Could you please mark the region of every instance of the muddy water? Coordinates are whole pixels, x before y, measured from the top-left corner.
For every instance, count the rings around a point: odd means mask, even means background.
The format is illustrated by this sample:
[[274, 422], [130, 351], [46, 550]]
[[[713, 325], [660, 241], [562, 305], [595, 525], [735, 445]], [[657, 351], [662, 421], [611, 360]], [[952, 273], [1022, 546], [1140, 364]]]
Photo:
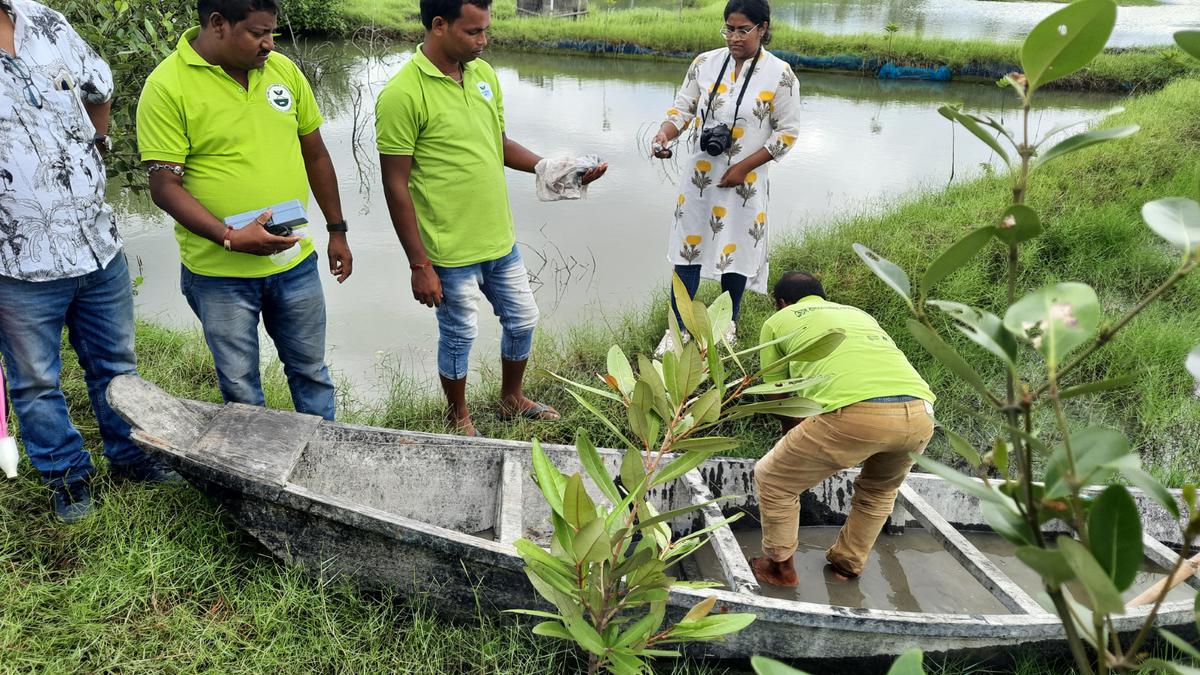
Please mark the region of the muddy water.
[[[832, 575], [826, 567], [825, 552], [835, 540], [839, 527], [802, 527], [795, 559], [800, 585], [795, 589], [764, 585], [761, 594], [771, 597], [847, 607], [932, 613], [1010, 613], [981, 585], [927, 532], [919, 528], [907, 528], [903, 535], [881, 535], [861, 576], [855, 581], [843, 581]], [[970, 540], [1019, 585], [1032, 595], [1041, 591], [1039, 578], [1015, 557], [1012, 546], [997, 535], [989, 533], [965, 533]], [[734, 531], [743, 553], [748, 558], [761, 555], [761, 531], [756, 528]], [[717, 560], [707, 546], [694, 556], [703, 578], [720, 581], [721, 575]], [[1131, 598], [1161, 578], [1164, 571], [1147, 563], [1126, 596]], [[1182, 586], [1171, 593], [1171, 600], [1184, 600], [1194, 596], [1195, 590]]]
[[[508, 180], [520, 249], [532, 274], [543, 326], [563, 328], [586, 320], [607, 331], [606, 316], [640, 306], [667, 284], [666, 239], [674, 203], [677, 166], [646, 158], [645, 145], [683, 77], [686, 64], [489, 52], [504, 88], [508, 135], [546, 155], [598, 152], [612, 168], [584, 202], [538, 203], [530, 176], [509, 171]], [[1011, 94], [990, 86], [878, 81], [854, 77], [802, 74], [802, 129], [795, 151], [774, 169], [770, 217], [775, 238], [827, 223], [847, 213], [888, 206], [902, 195], [978, 174], [980, 166], [995, 160], [981, 144], [953, 130], [935, 110], [942, 101], [958, 102], [1014, 122]], [[374, 96], [411, 54], [402, 47], [370, 55], [347, 43], [310, 46], [309, 54], [325, 61], [325, 74], [313, 84], [326, 119], [322, 132], [337, 168], [355, 259], [355, 275], [342, 287], [325, 277], [329, 322], [329, 358], [337, 376], [349, 381], [357, 395], [371, 399], [384, 393], [380, 365], [435, 387], [436, 322], [432, 311], [412, 300], [406, 263], [389, 221], [378, 178], [373, 123]], [[167, 218], [146, 199], [113, 191], [130, 258], [146, 279], [136, 299], [140, 317], [175, 327], [197, 324], [180, 293], [178, 251]], [[1042, 130], [1114, 105], [1113, 97], [1048, 93], [1032, 126]], [[500, 329], [484, 305], [473, 362], [495, 368]], [[318, 251], [324, 248], [325, 234], [314, 227]]]

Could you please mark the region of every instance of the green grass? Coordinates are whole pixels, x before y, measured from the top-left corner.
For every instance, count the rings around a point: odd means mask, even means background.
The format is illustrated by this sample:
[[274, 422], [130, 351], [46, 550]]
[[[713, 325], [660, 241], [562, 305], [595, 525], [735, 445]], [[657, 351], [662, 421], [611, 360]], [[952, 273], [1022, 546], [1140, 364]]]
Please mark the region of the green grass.
[[[543, 49], [554, 47], [560, 40], [587, 41], [638, 45], [666, 55], [688, 55], [721, 46], [717, 31], [722, 23], [723, 0], [702, 0], [697, 7], [683, 10], [637, 9], [608, 12], [597, 10], [587, 16], [570, 20], [535, 17], [516, 18], [514, 1], [503, 0], [493, 5], [493, 27], [490, 34], [496, 44], [516, 48]], [[799, 30], [782, 24], [774, 26], [771, 48], [809, 56], [834, 56], [846, 54], [894, 61], [901, 65], [922, 67], [948, 65], [957, 71], [971, 65], [1008, 67], [1018, 63], [1019, 44], [972, 40], [927, 39], [899, 33], [889, 39], [881, 26], [878, 34], [837, 36]], [[1099, 56], [1088, 68], [1051, 85], [1058, 88], [1113, 91], [1155, 89], [1175, 78], [1200, 72], [1200, 67], [1189, 61], [1175, 48], [1112, 49]], [[344, 10], [352, 25], [371, 26], [391, 30], [406, 40], [419, 41], [423, 33], [416, 0], [345, 0]]]

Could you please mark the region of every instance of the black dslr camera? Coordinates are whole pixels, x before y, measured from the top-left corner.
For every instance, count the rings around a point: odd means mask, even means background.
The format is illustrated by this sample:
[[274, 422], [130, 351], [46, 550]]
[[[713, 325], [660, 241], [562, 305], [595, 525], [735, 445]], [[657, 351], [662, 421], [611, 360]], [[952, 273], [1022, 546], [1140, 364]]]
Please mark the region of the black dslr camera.
[[732, 145], [733, 141], [732, 130], [728, 125], [722, 123], [715, 126], [701, 130], [700, 145], [702, 149], [710, 155], [715, 157], [727, 152]]

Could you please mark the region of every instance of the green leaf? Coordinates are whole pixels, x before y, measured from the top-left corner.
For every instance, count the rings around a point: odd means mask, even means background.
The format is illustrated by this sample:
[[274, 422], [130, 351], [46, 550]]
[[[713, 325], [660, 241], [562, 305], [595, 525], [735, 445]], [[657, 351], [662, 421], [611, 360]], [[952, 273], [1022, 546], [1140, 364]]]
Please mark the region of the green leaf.
[[766, 383], [747, 388], [741, 393], [745, 395], [762, 395], [791, 393], [805, 389], [829, 380], [829, 376], [808, 377], [789, 379]]
[[580, 529], [596, 518], [595, 505], [583, 485], [582, 477], [578, 472], [568, 478], [563, 500], [563, 516], [574, 528]]
[[715, 639], [741, 630], [750, 625], [756, 619], [756, 615], [749, 613], [728, 613], [707, 616], [698, 620], [678, 623], [671, 631], [669, 641], [678, 641], [678, 637], [687, 640], [706, 640]]
[[[1130, 450], [1128, 441], [1122, 433], [1116, 430], [1099, 427], [1088, 427], [1071, 434], [1069, 438], [1074, 457], [1075, 473], [1079, 481], [1101, 480], [1107, 476], [1099, 472], [1112, 463], [1129, 454]], [[1053, 499], [1069, 494], [1069, 485], [1066, 477], [1069, 471], [1065, 443], [1056, 447], [1047, 465], [1044, 479], [1046, 487], [1046, 498]]]
[[[1065, 355], [1090, 340], [1099, 327], [1101, 320], [1100, 306], [1094, 290], [1085, 284], [1069, 282], [1050, 285], [1028, 294], [1010, 307], [1004, 316], [1004, 326], [1016, 336], [1027, 341], [1040, 353], [1052, 367], [1057, 365]], [[1090, 2], [1093, 0], [1077, 0], [1077, 2]]]
[[631, 404], [627, 410], [627, 418], [631, 429], [636, 436], [643, 441], [644, 447], [651, 447], [655, 445], [659, 426], [656, 420], [652, 419], [653, 394], [650, 387], [646, 382], [644, 373], [635, 386]]
[[1063, 389], [1059, 392], [1059, 398], [1063, 400], [1094, 393], [1106, 391], [1114, 389], [1124, 388], [1136, 382], [1137, 375], [1127, 375], [1074, 386]]
[[678, 456], [654, 475], [651, 486], [663, 484], [678, 478], [705, 461], [712, 455], [707, 452], [694, 451]]
[[630, 395], [636, 381], [628, 359], [619, 346], [613, 345], [608, 352], [607, 361], [608, 372], [615, 380], [621, 393], [626, 396]]
[[[670, 420], [673, 416], [673, 410], [671, 405], [668, 401], [667, 393], [664, 382], [673, 378], [664, 376], [664, 369], [656, 362], [650, 360], [640, 353], [638, 357], [639, 365], [638, 381], [649, 387], [650, 393], [649, 401], [652, 409], [656, 411], [662, 420]], [[665, 358], [669, 361], [678, 358], [675, 352], [670, 352], [670, 356]]]
[[895, 660], [886, 675], [925, 675], [925, 671], [923, 667], [923, 652], [919, 649], [912, 649], [907, 651]]
[[1187, 31], [1179, 31], [1174, 34], [1174, 39], [1177, 45], [1185, 52], [1192, 56], [1193, 58], [1200, 59], [1200, 31], [1196, 30], [1189, 30]]
[[1054, 145], [1037, 159], [1034, 168], [1040, 168], [1049, 162], [1065, 155], [1090, 146], [1109, 141], [1128, 137], [1140, 130], [1140, 125], [1129, 125], [1118, 127], [1092, 130], [1072, 136]]
[[590, 439], [589, 433], [585, 427], [580, 427], [576, 433], [575, 443], [582, 465], [592, 480], [611, 503], [616, 504], [622, 500], [616, 486], [595, 446]]
[[722, 402], [720, 393], [716, 387], [708, 390], [703, 394], [690, 406], [689, 411], [691, 415], [695, 418], [697, 424], [707, 424], [716, 422], [720, 418]]
[[574, 641], [572, 635], [562, 623], [558, 621], [547, 621], [537, 624], [531, 631], [537, 635], [559, 639]]
[[566, 627], [572, 637], [581, 647], [590, 652], [599, 656], [605, 656], [605, 646], [603, 640], [597, 631], [588, 623], [582, 618], [566, 622]]
[[708, 308], [707, 311], [711, 328], [712, 334], [716, 340], [723, 340], [725, 333], [732, 321], [733, 303], [729, 292], [724, 292], [718, 296]]
[[611, 391], [604, 390], [575, 382], [551, 371], [545, 371], [550, 375], [556, 379], [572, 387], [607, 398], [614, 401], [624, 403], [621, 396]]
[[772, 414], [786, 417], [801, 418], [824, 413], [825, 408], [813, 400], [800, 397], [790, 397], [786, 399], [762, 401], [754, 403], [738, 405], [728, 410], [724, 421], [730, 421], [756, 414]]
[[528, 564], [536, 563], [541, 565], [550, 571], [559, 574], [565, 578], [573, 578], [574, 570], [564, 562], [533, 542], [519, 537], [513, 544], [524, 561]]
[[507, 609], [502, 611], [505, 613], [509, 613], [525, 615], [559, 620], [564, 618], [559, 614], [537, 610], [523, 609]]
[[561, 473], [550, 461], [540, 446], [538, 439], [534, 439], [532, 443], [532, 462], [536, 481], [547, 503], [554, 512], [563, 515], [563, 491], [566, 485], [565, 477]]
[[911, 296], [911, 284], [906, 273], [898, 266], [861, 244], [855, 243], [852, 248], [856, 253], [872, 271], [877, 276], [902, 297], [911, 310], [914, 308]]
[[704, 375], [704, 363], [701, 357], [698, 347], [694, 341], [685, 346], [683, 353], [678, 362], [675, 373], [675, 385], [672, 391], [675, 396], [675, 401], [683, 401], [689, 398], [699, 385]]
[[1004, 326], [1002, 321], [991, 313], [973, 308], [965, 304], [949, 301], [929, 300], [926, 304], [936, 307], [949, 314], [954, 321], [957, 329], [967, 337], [999, 358], [1011, 368], [1015, 362], [1017, 351], [1017, 344], [1015, 338]]
[[1179, 197], [1170, 197], [1147, 202], [1142, 208], [1143, 219], [1154, 232], [1170, 243], [1186, 251], [1191, 251], [1200, 245], [1200, 204], [1193, 200]]
[[712, 454], [723, 452], [737, 448], [742, 444], [742, 439], [722, 437], [699, 437], [686, 439], [676, 442], [670, 450], [681, 453], [697, 451]]
[[812, 362], [825, 358], [835, 350], [845, 340], [845, 332], [841, 329], [832, 329], [814, 340], [771, 363], [764, 366], [749, 379], [753, 380], [767, 373], [781, 370], [783, 365], [796, 361]]
[[985, 502], [990, 502], [1005, 506], [1012, 502], [1009, 498], [995, 490], [987, 483], [965, 475], [939, 462], [921, 454], [909, 453], [914, 461], [923, 469], [946, 480], [964, 492], [976, 497]]
[[1115, 106], [1096, 115], [1094, 115], [1059, 124], [1049, 130], [1035, 146], [1039, 146], [1060, 133], [1075, 126], [1096, 124], [1108, 117], [1125, 112], [1124, 106]]
[[603, 423], [624, 445], [624, 447], [629, 448], [635, 447], [635, 444], [610, 420], [592, 404], [581, 396], [572, 391], [568, 390], [568, 393], [583, 407], [591, 413]]
[[948, 248], [932, 262], [923, 276], [919, 285], [919, 294], [924, 298], [934, 286], [952, 273], [959, 269], [968, 262], [991, 241], [996, 232], [996, 227], [986, 226], [977, 229], [958, 240]]
[[942, 427], [943, 432], [946, 436], [953, 451], [968, 462], [972, 468], [978, 468], [982, 462], [979, 453], [961, 436], [952, 430]]
[[1125, 608], [1120, 593], [1104, 570], [1086, 547], [1069, 536], [1061, 535], [1057, 538], [1057, 547], [1072, 570], [1090, 597], [1092, 611], [1104, 614], [1124, 614]]
[[1153, 673], [1157, 675], [1161, 673], [1169, 673], [1173, 675], [1200, 675], [1200, 668], [1169, 662], [1162, 659], [1153, 658], [1145, 660], [1141, 664], [1141, 672]]
[[707, 310], [702, 303], [693, 300], [688, 294], [687, 289], [677, 274], [672, 274], [673, 289], [676, 306], [686, 328], [692, 336], [702, 339], [706, 346], [712, 343], [711, 327]]
[[1043, 232], [1043, 227], [1037, 214], [1033, 209], [1025, 205], [1018, 204], [1009, 206], [1002, 216], [999, 224], [996, 228], [996, 236], [1003, 242], [1011, 246], [1036, 238]]
[[646, 642], [660, 627], [665, 615], [665, 604], [654, 608], [644, 616], [620, 634], [614, 645], [616, 647], [630, 647], [636, 645], [644, 647]]
[[723, 501], [727, 501], [736, 497], [736, 495], [723, 495], [723, 496], [705, 501], [701, 503], [695, 503], [666, 512], [658, 514], [650, 518], [639, 520], [634, 529], [639, 530], [654, 526], [660, 523], [664, 523], [686, 514], [694, 512], [712, 504]]
[[1179, 519], [1181, 515], [1176, 501], [1169, 491], [1159, 481], [1136, 465], [1121, 467], [1119, 471], [1133, 486], [1138, 488], [1165, 508], [1175, 519]]
[[751, 657], [751, 665], [756, 675], [809, 675], [805, 672], [791, 667], [781, 662], [762, 656], [756, 655]]
[[598, 563], [611, 557], [613, 548], [611, 538], [605, 528], [605, 523], [603, 519], [595, 518], [585, 524], [576, 536], [573, 550], [576, 560], [583, 564]]
[[1143, 558], [1142, 525], [1135, 502], [1126, 488], [1119, 485], [1111, 485], [1102, 492], [1093, 503], [1088, 515], [1089, 547], [1096, 560], [1109, 576], [1118, 590], [1123, 591], [1129, 588], [1140, 569]]
[[616, 651], [610, 651], [607, 656], [608, 662], [607, 668], [615, 675], [644, 675], [648, 668], [644, 660], [631, 654], [627, 654]]
[[995, 399], [982, 378], [975, 369], [971, 366], [948, 344], [936, 333], [924, 325], [914, 319], [910, 319], [906, 321], [910, 332], [927, 351], [949, 368], [961, 379], [981, 394], [988, 401], [994, 403]]
[[1009, 465], [1009, 448], [1006, 442], [1000, 438], [996, 438], [990, 456], [991, 462], [996, 468], [1001, 477], [1007, 477]]
[[1074, 579], [1075, 574], [1060, 551], [1040, 548], [1033, 546], [1021, 546], [1016, 549], [1016, 554], [1019, 559], [1040, 575], [1045, 583], [1056, 588]]
[[989, 501], [980, 503], [981, 512], [985, 520], [993, 530], [1010, 542], [1018, 546], [1034, 544], [1034, 539], [1032, 531], [1017, 512], [1007, 505], [1000, 505]]
[[943, 105], [937, 109], [940, 114], [953, 122], [957, 122], [983, 142], [1003, 159], [1006, 165], [1011, 165], [1011, 160], [1007, 152], [1002, 146], [997, 138], [986, 130], [972, 117], [961, 112], [961, 106]]
[[646, 475], [645, 466], [641, 452], [635, 449], [629, 449], [623, 455], [620, 470], [620, 475], [622, 483], [626, 490], [633, 492], [634, 487], [642, 483]]
[[1055, 12], [1035, 26], [1028, 35], [1021, 50], [1021, 64], [1028, 83], [1028, 94], [1032, 95], [1039, 87], [1077, 71], [1085, 66], [1102, 51], [1111, 34], [1117, 18], [1117, 9], [1114, 0], [1078, 0]]

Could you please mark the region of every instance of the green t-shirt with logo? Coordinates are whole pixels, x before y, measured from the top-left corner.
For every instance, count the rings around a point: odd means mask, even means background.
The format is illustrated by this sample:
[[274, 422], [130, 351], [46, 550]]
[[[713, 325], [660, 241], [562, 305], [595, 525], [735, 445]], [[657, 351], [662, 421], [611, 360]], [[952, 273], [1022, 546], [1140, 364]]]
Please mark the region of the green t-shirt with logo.
[[772, 315], [762, 326], [760, 345], [785, 336], [792, 337], [760, 350], [760, 363], [767, 365], [806, 346], [832, 330], [841, 329], [846, 337], [830, 355], [815, 362], [792, 362], [764, 375], [764, 381], [773, 382], [791, 378], [827, 376], [825, 381], [797, 393], [801, 396], [816, 401], [828, 411], [876, 397], [908, 395], [933, 403], [936, 397], [900, 350], [872, 316], [857, 308], [824, 300], [817, 296], [808, 296]]
[[[137, 111], [138, 144], [142, 161], [166, 161], [184, 164], [183, 187], [218, 219], [298, 199], [307, 209], [309, 192], [308, 178], [298, 138], [317, 130], [323, 122], [310, 86], [296, 65], [280, 53], [272, 53], [262, 68], [249, 71], [249, 89], [244, 88], [220, 67], [207, 63], [190, 44], [199, 34], [198, 26], [184, 33], [175, 51], [156, 67], [145, 83]], [[301, 252], [280, 266], [267, 257], [226, 251], [221, 245], [175, 224], [182, 263], [195, 274], [247, 278], [270, 276], [293, 268], [313, 252], [312, 238], [301, 239]]]
[[459, 267], [496, 259], [508, 254], [516, 241], [505, 179], [503, 144], [504, 120], [503, 95], [494, 69], [479, 58], [465, 64], [461, 85], [441, 72], [418, 47], [413, 56], [386, 85], [376, 102], [376, 131], [378, 150], [383, 155], [412, 156], [413, 162], [409, 184], [421, 239], [431, 261], [438, 266]]

